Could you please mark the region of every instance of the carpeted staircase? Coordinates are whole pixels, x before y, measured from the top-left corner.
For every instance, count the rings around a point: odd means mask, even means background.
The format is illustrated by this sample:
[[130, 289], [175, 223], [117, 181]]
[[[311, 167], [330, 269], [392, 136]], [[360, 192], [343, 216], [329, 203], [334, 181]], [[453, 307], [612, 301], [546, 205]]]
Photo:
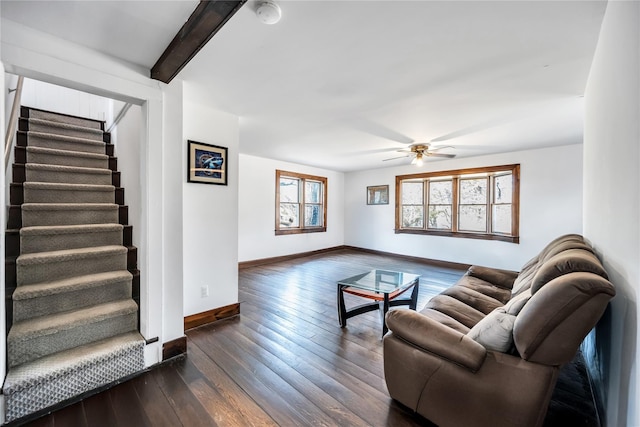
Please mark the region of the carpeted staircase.
[[136, 248], [132, 244], [123, 191], [109, 135], [103, 131], [104, 122], [69, 116], [22, 107], [13, 168], [6, 242], [7, 365], [9, 370], [3, 386], [6, 422], [14, 420], [117, 381], [144, 369], [144, 339], [138, 332], [139, 277]]

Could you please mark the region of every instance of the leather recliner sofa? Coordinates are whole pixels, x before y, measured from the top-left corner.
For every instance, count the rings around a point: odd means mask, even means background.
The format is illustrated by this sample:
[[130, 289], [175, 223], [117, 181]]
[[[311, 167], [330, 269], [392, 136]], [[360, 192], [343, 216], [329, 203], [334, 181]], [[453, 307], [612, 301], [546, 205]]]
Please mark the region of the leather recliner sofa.
[[472, 266], [456, 284], [430, 300], [422, 311], [394, 310], [387, 313], [386, 320], [390, 332], [383, 339], [385, 380], [391, 397], [441, 427], [500, 426], [540, 426], [543, 422], [560, 367], [573, 359], [582, 341], [599, 320], [615, 292], [602, 265], [589, 245], [578, 235], [565, 235], [553, 241], [523, 267], [520, 273], [483, 267]]

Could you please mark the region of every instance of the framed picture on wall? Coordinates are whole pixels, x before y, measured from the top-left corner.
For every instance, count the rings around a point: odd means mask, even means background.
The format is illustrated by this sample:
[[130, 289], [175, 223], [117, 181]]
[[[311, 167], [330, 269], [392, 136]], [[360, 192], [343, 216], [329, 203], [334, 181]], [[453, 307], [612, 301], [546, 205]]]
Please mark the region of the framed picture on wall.
[[188, 140], [188, 182], [223, 185], [227, 185], [227, 148], [194, 141]]
[[389, 185], [379, 185], [377, 186], [367, 186], [367, 205], [374, 205], [389, 204]]

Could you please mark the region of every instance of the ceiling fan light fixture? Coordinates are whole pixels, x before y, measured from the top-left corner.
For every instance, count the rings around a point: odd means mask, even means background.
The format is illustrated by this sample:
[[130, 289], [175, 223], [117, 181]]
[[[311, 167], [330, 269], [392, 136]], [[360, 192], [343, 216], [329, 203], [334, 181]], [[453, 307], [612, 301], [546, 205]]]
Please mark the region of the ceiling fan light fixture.
[[423, 166], [423, 154], [421, 153], [417, 153], [417, 154], [414, 160], [415, 160], [415, 165], [419, 167]]
[[281, 18], [281, 10], [278, 4], [271, 0], [262, 0], [258, 5], [256, 10], [256, 14], [260, 21], [266, 24], [271, 25], [276, 24]]

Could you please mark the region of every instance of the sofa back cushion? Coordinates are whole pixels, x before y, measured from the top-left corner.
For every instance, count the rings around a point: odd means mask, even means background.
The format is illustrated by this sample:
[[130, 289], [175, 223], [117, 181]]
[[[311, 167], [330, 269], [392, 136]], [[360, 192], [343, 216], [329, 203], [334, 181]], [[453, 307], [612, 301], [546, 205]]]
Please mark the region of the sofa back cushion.
[[606, 279], [600, 275], [589, 272], [571, 272], [552, 279], [534, 293], [514, 320], [513, 335], [515, 347], [523, 359], [548, 365], [561, 365], [571, 361], [584, 338], [601, 317], [609, 301], [616, 294], [613, 285]]
[[590, 272], [598, 275], [608, 280], [607, 274], [599, 260], [591, 251], [581, 248], [579, 249], [566, 249], [550, 257], [539, 266], [531, 282], [531, 291], [533, 295], [548, 282], [560, 276], [573, 272]]
[[513, 285], [511, 299], [531, 288], [532, 284], [532, 280], [542, 264], [554, 256], [564, 251], [572, 249], [581, 249], [591, 251], [589, 245], [585, 243], [583, 237], [577, 234], [566, 234], [555, 239], [543, 248], [540, 253], [530, 260], [523, 266], [519, 275], [515, 280]]

